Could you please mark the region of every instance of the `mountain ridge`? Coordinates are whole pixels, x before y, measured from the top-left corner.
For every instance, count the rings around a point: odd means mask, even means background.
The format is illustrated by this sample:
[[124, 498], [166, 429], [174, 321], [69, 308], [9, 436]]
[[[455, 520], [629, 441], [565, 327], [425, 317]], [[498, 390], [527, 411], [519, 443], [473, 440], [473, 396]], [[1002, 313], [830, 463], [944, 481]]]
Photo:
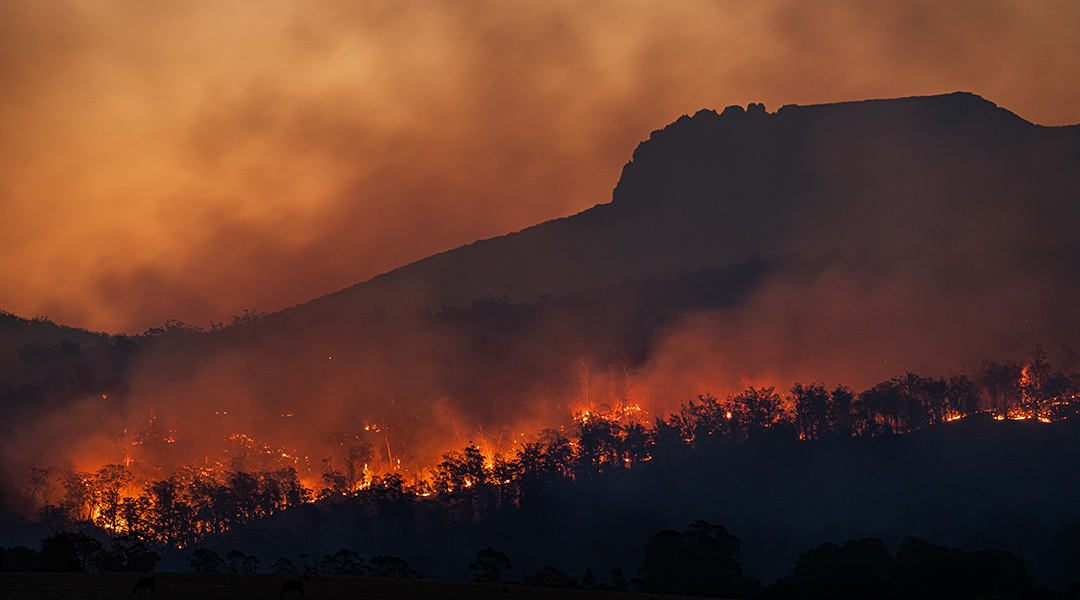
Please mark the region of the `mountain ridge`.
[[[823, 182], [819, 154], [858, 151], [876, 136], [903, 137], [904, 143], [956, 155], [982, 146], [984, 152], [1018, 152], [1049, 137], [1071, 138], [1072, 154], [1080, 157], [1080, 126], [1045, 128], [1029, 122], [983, 98], [963, 91], [951, 94], [802, 106], [786, 105], [770, 115], [761, 104], [684, 115], [640, 143], [625, 166], [609, 202], [598, 204], [577, 214], [547, 221], [515, 232], [478, 241], [418, 260], [344, 289], [281, 311], [294, 315], [313, 312], [337, 313], [422, 302], [437, 310], [445, 306], [462, 305], [479, 296], [506, 296], [515, 301], [526, 301], [545, 293], [562, 293], [636, 277], [661, 276], [666, 272], [729, 265], [754, 255], [806, 250], [786, 243], [820, 206]], [[734, 224], [723, 231], [722, 239], [702, 240], [721, 219]], [[702, 178], [697, 173], [715, 170], [720, 177]], [[710, 204], [700, 198], [720, 200]]]
[[[303, 321], [318, 315], [340, 315], [355, 311], [396, 310], [419, 303], [434, 309], [466, 305], [473, 299], [490, 295], [525, 302], [546, 294], [564, 294], [628, 280], [739, 263], [757, 255], [837, 253], [838, 249], [809, 249], [799, 242], [799, 227], [820, 210], [823, 164], [814, 158], [837, 150], [832, 147], [903, 132], [906, 144], [921, 144], [937, 151], [1007, 153], [1042, 145], [1070, 160], [1074, 181], [1080, 160], [1080, 125], [1047, 127], [1035, 124], [970, 92], [955, 92], [950, 94], [805, 105], [788, 104], [769, 114], [762, 104], [728, 107], [719, 112], [708, 108], [679, 118], [641, 141], [624, 167], [610, 199], [575, 214], [545, 221], [517, 231], [476, 241], [414, 261], [345, 288], [272, 313]], [[714, 173], [712, 180], [697, 174]], [[858, 253], [859, 248], [838, 250]], [[42, 340], [57, 338], [52, 332]], [[727, 226], [720, 236], [716, 228]]]

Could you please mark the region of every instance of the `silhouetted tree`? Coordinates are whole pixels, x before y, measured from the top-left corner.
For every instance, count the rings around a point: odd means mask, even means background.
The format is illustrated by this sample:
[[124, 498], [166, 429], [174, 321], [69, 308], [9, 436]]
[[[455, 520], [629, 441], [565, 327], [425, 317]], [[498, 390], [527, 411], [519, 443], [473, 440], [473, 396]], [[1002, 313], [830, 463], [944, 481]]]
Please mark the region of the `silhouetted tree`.
[[372, 575], [380, 577], [407, 579], [422, 579], [421, 574], [411, 568], [409, 563], [402, 558], [397, 556], [387, 555], [380, 555], [372, 558], [369, 562], [369, 567]]
[[483, 456], [475, 445], [470, 444], [463, 452], [451, 451], [443, 455], [443, 460], [436, 468], [434, 488], [440, 493], [464, 490], [470, 488], [479, 488], [487, 483], [489, 473], [485, 466], [485, 462]]
[[145, 487], [150, 501], [149, 520], [156, 539], [168, 546], [183, 546], [193, 541], [194, 534], [193, 527], [195, 512], [184, 496], [184, 490], [179, 478], [173, 476], [168, 479], [154, 482]]
[[571, 477], [575, 456], [573, 448], [565, 437], [553, 430], [545, 430], [537, 441], [524, 443], [510, 465], [514, 481], [517, 488], [519, 502], [523, 505], [528, 505], [538, 500], [565, 480]]
[[921, 400], [922, 415], [920, 424], [916, 428], [920, 428], [924, 426], [940, 424], [950, 417], [952, 412], [952, 402], [950, 396], [951, 389], [947, 380], [938, 378], [917, 379], [915, 393]]
[[565, 573], [560, 571], [553, 566], [549, 565], [541, 569], [536, 573], [525, 578], [523, 583], [530, 586], [560, 588], [575, 588], [579, 587], [577, 580]]
[[659, 532], [653, 535], [645, 546], [641, 572], [643, 591], [675, 594], [717, 597], [734, 595], [738, 590], [742, 572], [739, 562], [740, 542], [738, 538], [728, 533], [724, 527], [697, 520], [684, 533], [668, 530]]
[[193, 572], [198, 573], [216, 573], [221, 571], [225, 566], [225, 561], [214, 551], [204, 548], [196, 548], [192, 552], [187, 561]]
[[342, 549], [333, 554], [324, 556], [320, 564], [320, 572], [330, 575], [361, 575], [365, 574], [365, 570], [364, 562], [357, 552], [346, 549]]
[[262, 493], [268, 508], [264, 511], [268, 514], [277, 511], [299, 506], [311, 500], [311, 491], [303, 486], [294, 467], [288, 467], [283, 469], [263, 474], [262, 481]]
[[612, 468], [621, 468], [625, 466], [622, 459], [621, 426], [620, 424], [601, 415], [580, 415], [576, 418], [578, 430], [578, 440], [577, 463], [575, 471], [577, 476], [586, 476]]
[[984, 360], [980, 365], [978, 372], [979, 381], [987, 391], [991, 401], [991, 409], [995, 414], [1003, 416], [1007, 414], [1012, 405], [1019, 403], [1021, 396], [1019, 383], [1023, 367], [1015, 362], [1009, 361], [1000, 363], [992, 360]]
[[346, 494], [351, 490], [347, 476], [340, 471], [333, 468], [333, 464], [332, 457], [322, 459], [322, 472], [321, 477], [324, 487], [318, 495], [323, 498], [336, 494]]
[[954, 415], [971, 415], [979, 411], [981, 402], [979, 390], [976, 384], [963, 375], [956, 375], [949, 378], [947, 392], [950, 412]]
[[102, 570], [112, 572], [149, 572], [154, 570], [162, 558], [158, 553], [150, 549], [147, 542], [132, 536], [125, 535], [112, 538]]
[[233, 549], [228, 552], [225, 558], [229, 573], [237, 573], [240, 571], [241, 565], [246, 555], [239, 550]]
[[857, 433], [857, 416], [853, 392], [845, 386], [839, 384], [830, 394], [828, 426], [827, 436], [832, 437], [850, 437]]
[[92, 493], [89, 486], [92, 475], [86, 472], [66, 472], [61, 480], [65, 491], [60, 506], [66, 511], [72, 520], [77, 522], [90, 520], [93, 513], [94, 506]]
[[678, 430], [680, 437], [689, 440], [694, 451], [705, 452], [718, 448], [731, 441], [734, 432], [733, 409], [731, 399], [727, 402], [721, 402], [710, 394], [706, 393], [682, 406], [678, 415], [673, 415], [668, 424]]
[[850, 540], [841, 545], [828, 542], [800, 554], [791, 573], [774, 584], [772, 591], [776, 597], [814, 600], [873, 600], [879, 598], [892, 598], [894, 594], [894, 563], [884, 543], [875, 537], [861, 540]]
[[623, 438], [622, 443], [628, 464], [632, 468], [637, 466], [651, 458], [652, 442], [649, 433], [644, 424], [637, 422], [632, 422], [625, 427], [623, 431]]
[[783, 399], [775, 392], [773, 387], [765, 388], [759, 388], [749, 387], [742, 393], [729, 398], [729, 403], [733, 427], [739, 440], [754, 439], [763, 436], [770, 427], [776, 427], [785, 424], [788, 416], [783, 405]]
[[360, 501], [370, 506], [381, 518], [388, 519], [400, 526], [406, 525], [415, 514], [417, 498], [415, 491], [406, 488], [403, 477], [398, 473], [390, 473], [382, 476], [373, 477], [370, 486], [361, 491], [357, 496]]
[[99, 569], [106, 559], [105, 550], [101, 542], [81, 532], [74, 533], [60, 532], [43, 539], [34, 570], [45, 572], [84, 572]]
[[516, 504], [518, 500], [518, 488], [515, 484], [515, 466], [512, 461], [508, 461], [499, 453], [495, 453], [491, 464], [489, 479], [495, 493], [497, 507], [511, 506]]
[[468, 568], [474, 576], [474, 582], [481, 583], [497, 583], [503, 579], [513, 567], [509, 559], [505, 554], [490, 547], [478, 551], [475, 561]]
[[611, 586], [614, 591], [625, 591], [628, 586], [626, 575], [621, 566], [617, 566], [609, 572], [609, 576], [611, 580]]
[[896, 558], [898, 590], [902, 596], [913, 598], [942, 599], [963, 599], [994, 596], [1005, 597], [1019, 597], [1035, 591], [1022, 560], [1002, 550], [984, 550], [973, 552], [932, 544], [919, 538], [909, 537], [904, 539]]
[[811, 440], [818, 439], [824, 436], [830, 429], [830, 407], [831, 399], [829, 394], [821, 384], [804, 385], [796, 382], [791, 391], [795, 406], [795, 425], [800, 438]]
[[317, 551], [310, 553], [303, 553], [299, 555], [299, 559], [302, 565], [303, 575], [306, 578], [319, 573], [319, 567], [321, 563], [322, 554]]
[[126, 533], [144, 539], [150, 539], [161, 540], [155, 533], [153, 524], [150, 520], [151, 512], [151, 499], [144, 494], [134, 498], [126, 497], [121, 500], [120, 513], [124, 523], [124, 529]]
[[271, 573], [276, 574], [298, 574], [295, 564], [290, 560], [284, 557], [280, 557], [270, 566]]
[[106, 465], [98, 470], [90, 479], [88, 485], [92, 502], [96, 509], [95, 524], [103, 528], [115, 531], [119, 528], [122, 515], [123, 500], [121, 490], [132, 480], [132, 475], [124, 465]]
[[666, 420], [657, 416], [652, 430], [653, 450], [653, 457], [666, 463], [681, 464], [686, 460], [690, 453], [691, 448], [687, 438], [693, 432], [685, 432], [683, 426], [683, 420], [677, 415], [672, 415]]
[[259, 503], [261, 487], [258, 478], [253, 474], [243, 471], [236, 471], [228, 476], [226, 482], [227, 487], [226, 502], [224, 503], [226, 527], [247, 523], [264, 515]]
[[896, 433], [902, 433], [914, 430], [931, 424], [932, 419], [924, 381], [918, 375], [909, 372], [904, 376], [880, 383], [860, 394], [860, 401], [872, 415], [876, 415], [878, 421], [887, 427], [887, 430]]
[[5, 570], [8, 572], [32, 572], [36, 570], [38, 559], [38, 551], [28, 547], [20, 545], [8, 548], [5, 552]]

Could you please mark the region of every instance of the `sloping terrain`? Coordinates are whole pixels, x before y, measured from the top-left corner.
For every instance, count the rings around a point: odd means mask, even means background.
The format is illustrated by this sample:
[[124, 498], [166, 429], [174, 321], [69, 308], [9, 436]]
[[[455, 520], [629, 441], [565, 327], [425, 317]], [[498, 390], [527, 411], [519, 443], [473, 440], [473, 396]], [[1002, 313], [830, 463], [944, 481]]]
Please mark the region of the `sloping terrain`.
[[1080, 127], [1050, 128], [1036, 126], [976, 95], [957, 94], [812, 106], [786, 106], [770, 115], [759, 105], [716, 112], [705, 110], [658, 130], [636, 150], [613, 193], [612, 201], [575, 215], [436, 255], [287, 311], [297, 313], [325, 312], [339, 314], [381, 306], [391, 309], [420, 299], [435, 310], [492, 294], [523, 302], [545, 293], [559, 293], [641, 277], [744, 261], [751, 256], [796, 251], [812, 254], [894, 250], [893, 244], [955, 246], [959, 241], [979, 246], [1006, 242], [1033, 249], [1041, 245], [1056, 247], [1069, 260], [1076, 260], [1076, 242], [1068, 233], [1079, 219], [1075, 191], [1080, 183]]
[[[484, 511], [478, 519], [456, 516], [454, 505], [431, 502], [412, 508], [376, 513], [360, 498], [320, 503], [278, 515], [207, 542], [223, 553], [232, 548], [261, 553], [264, 562], [318, 549], [327, 554], [346, 547], [366, 553], [406, 555], [415, 568], [434, 578], [467, 579], [467, 567], [478, 549], [491, 546], [507, 553], [515, 566], [515, 576], [532, 573], [549, 563], [578, 578], [587, 567], [602, 574], [619, 565], [629, 573], [640, 564], [644, 543], [661, 529], [681, 530], [697, 519], [721, 524], [742, 540], [743, 569], [768, 582], [789, 572], [798, 554], [825, 541], [880, 537], [895, 551], [905, 536], [923, 537], [942, 544], [972, 549], [986, 547], [987, 532], [997, 529], [1019, 529], [1046, 542], [1045, 532], [1080, 519], [1080, 424], [997, 421], [985, 414], [902, 435], [813, 441], [777, 440], [701, 451], [677, 460], [655, 458], [633, 469], [582, 479], [557, 489], [541, 504]], [[1005, 547], [1025, 558], [1038, 582], [1062, 588], [1075, 578], [1069, 571], [1080, 566], [1079, 538], [1074, 527], [1071, 536], [1048, 552], [1045, 543]]]

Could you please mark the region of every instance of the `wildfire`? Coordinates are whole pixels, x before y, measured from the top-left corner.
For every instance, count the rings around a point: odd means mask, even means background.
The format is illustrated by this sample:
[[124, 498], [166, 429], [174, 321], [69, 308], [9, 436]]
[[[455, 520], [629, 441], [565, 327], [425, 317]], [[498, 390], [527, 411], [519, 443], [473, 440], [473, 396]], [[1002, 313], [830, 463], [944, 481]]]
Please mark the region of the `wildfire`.
[[[807, 442], [835, 435], [861, 436], [901, 433], [944, 421], [949, 423], [979, 412], [991, 413], [994, 419], [1053, 423], [1080, 412], [1080, 397], [1062, 393], [1076, 391], [1077, 384], [1054, 384], [1046, 371], [1029, 364], [1009, 372], [1007, 390], [990, 399], [984, 388], [974, 402], [959, 402], [945, 380], [898, 378], [882, 391], [830, 392], [819, 385], [793, 388], [789, 396], [770, 388], [752, 388], [724, 399], [705, 394], [683, 406], [680, 412], [655, 420], [639, 405], [621, 397], [606, 404], [591, 390], [586, 405], [561, 423], [512, 423], [494, 431], [473, 430], [478, 443], [442, 454], [443, 463], [423, 462], [411, 440], [419, 439], [412, 433], [403, 437], [400, 420], [354, 422], [353, 427], [316, 440], [321, 446], [287, 447], [254, 438], [262, 434], [237, 431], [236, 416], [215, 419], [215, 425], [230, 427], [221, 432], [221, 447], [200, 452], [204, 464], [168, 464], [190, 446], [181, 421], [174, 430], [167, 420], [150, 413], [149, 422], [117, 437], [115, 462], [95, 470], [67, 472], [57, 478], [63, 488], [62, 499], [41, 482], [32, 495], [45, 516], [64, 511], [69, 522], [89, 523], [111, 533], [149, 536], [160, 544], [178, 547], [299, 504], [337, 497], [382, 498], [404, 493], [415, 500], [445, 494], [478, 497], [494, 493], [506, 498], [521, 492], [521, 482], [634, 469], [645, 462], [723, 444], [743, 444], [778, 424]], [[189, 506], [188, 525], [147, 525], [148, 520], [165, 513], [157, 507]], [[450, 417], [455, 430], [445, 438], [458, 440], [468, 432]], [[79, 463], [82, 469], [102, 464], [91, 460]], [[290, 412], [278, 414], [282, 419], [295, 417]]]
[[585, 408], [574, 412], [574, 421], [579, 424], [586, 425], [592, 422], [601, 421], [626, 425], [635, 422], [639, 422], [648, 418], [648, 413], [637, 404], [629, 404], [622, 403], [613, 408], [605, 404], [595, 409]]

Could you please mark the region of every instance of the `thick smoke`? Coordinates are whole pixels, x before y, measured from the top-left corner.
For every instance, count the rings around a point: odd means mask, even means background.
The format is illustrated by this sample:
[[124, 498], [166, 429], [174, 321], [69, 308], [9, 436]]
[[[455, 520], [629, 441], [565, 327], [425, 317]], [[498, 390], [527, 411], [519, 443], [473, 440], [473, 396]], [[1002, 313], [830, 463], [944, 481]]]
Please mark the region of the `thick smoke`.
[[580, 210], [605, 200], [635, 142], [682, 113], [736, 103], [801, 104], [971, 89], [1045, 125], [1076, 122], [1079, 10], [1073, 2], [884, 3], [777, 1], [752, 4], [683, 2], [539, 3], [304, 3], [72, 2], [57, 4], [7, 3], [0, 11], [0, 220], [3, 224], [0, 307], [27, 316], [42, 314], [64, 323], [110, 331], [139, 332], [173, 318], [203, 325], [253, 307], [273, 311], [332, 291], [441, 250]]
[[[762, 236], [751, 242], [756, 250], [795, 253], [810, 262], [774, 274], [739, 306], [684, 314], [670, 322], [635, 384], [639, 397], [665, 397], [668, 408], [706, 391], [722, 396], [755, 384], [787, 389], [794, 381], [849, 385], [857, 391], [908, 371], [938, 377], [960, 372], [972, 373], [984, 359], [1024, 360], [1040, 344], [1057, 366], [1073, 369], [1080, 332], [1071, 309], [1080, 299], [1080, 281], [1076, 276], [1080, 247], [1073, 232], [1080, 223], [1080, 211], [1072, 191], [1080, 182], [1076, 128], [1040, 131], [999, 110], [979, 117], [974, 103], [968, 115], [953, 125], [943, 113], [921, 125], [898, 112], [890, 118], [863, 121], [855, 108], [835, 112], [844, 121], [822, 117], [831, 133], [804, 143], [800, 156], [810, 156], [810, 180], [783, 166], [762, 180], [789, 176], [800, 182], [791, 196], [766, 197], [755, 211], [762, 226], [748, 222], [717, 232], [764, 231], [773, 223], [782, 228], [785, 215], [800, 214], [797, 225], [777, 236]], [[850, 138], [842, 132], [866, 130]], [[722, 202], [723, 187], [714, 192]]]

